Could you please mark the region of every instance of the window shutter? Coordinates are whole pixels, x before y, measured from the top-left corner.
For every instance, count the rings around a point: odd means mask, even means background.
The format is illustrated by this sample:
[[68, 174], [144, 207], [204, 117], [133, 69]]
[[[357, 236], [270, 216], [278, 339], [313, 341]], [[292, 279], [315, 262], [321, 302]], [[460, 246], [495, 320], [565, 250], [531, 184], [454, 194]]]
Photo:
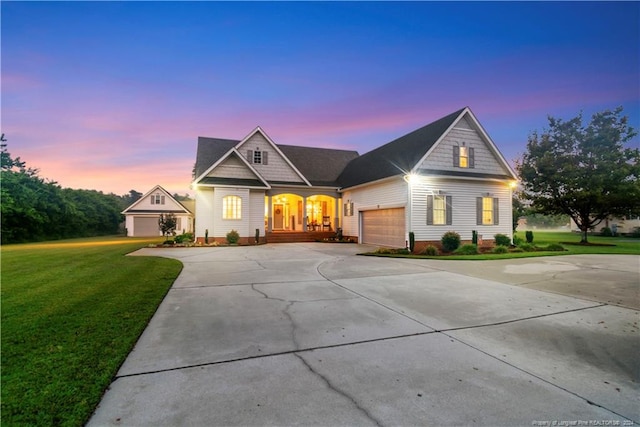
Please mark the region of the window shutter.
[[499, 200], [498, 198], [494, 198], [493, 201], [493, 223], [494, 225], [498, 225], [499, 223]]
[[254, 163], [253, 154], [253, 150], [248, 150], [247, 153], [247, 159], [250, 164], [252, 164]]
[[347, 211], [347, 203], [344, 203], [343, 206], [343, 215], [344, 217], [348, 216]]
[[262, 162], [264, 165], [268, 165], [268, 152], [264, 151], [262, 153]]
[[477, 225], [482, 225], [482, 197], [477, 197], [476, 200], [476, 207], [477, 207], [476, 211], [477, 221]]
[[457, 146], [453, 146], [453, 166], [455, 167], [459, 167], [460, 149], [460, 147], [456, 145]]
[[433, 195], [428, 195], [427, 198], [427, 225], [433, 225]]
[[468, 160], [469, 168], [473, 168], [475, 167], [474, 156], [474, 148], [471, 148], [471, 146], [468, 150], [469, 159]]
[[452, 196], [446, 196], [446, 212], [445, 210], [446, 216], [446, 225], [452, 225]]
[[152, 195], [151, 198], [151, 204], [154, 205], [155, 203], [155, 195]]
[[161, 204], [164, 205], [165, 203], [165, 197], [163, 194], [161, 197]]

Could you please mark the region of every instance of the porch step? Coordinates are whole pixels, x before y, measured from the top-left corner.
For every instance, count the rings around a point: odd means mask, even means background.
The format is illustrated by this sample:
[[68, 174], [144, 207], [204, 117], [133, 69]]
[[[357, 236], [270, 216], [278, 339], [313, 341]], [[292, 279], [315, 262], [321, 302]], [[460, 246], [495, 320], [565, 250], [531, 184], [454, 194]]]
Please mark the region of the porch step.
[[334, 237], [336, 232], [330, 231], [312, 231], [310, 232], [268, 232], [266, 235], [266, 243], [284, 243], [307, 242], [313, 242], [327, 238]]

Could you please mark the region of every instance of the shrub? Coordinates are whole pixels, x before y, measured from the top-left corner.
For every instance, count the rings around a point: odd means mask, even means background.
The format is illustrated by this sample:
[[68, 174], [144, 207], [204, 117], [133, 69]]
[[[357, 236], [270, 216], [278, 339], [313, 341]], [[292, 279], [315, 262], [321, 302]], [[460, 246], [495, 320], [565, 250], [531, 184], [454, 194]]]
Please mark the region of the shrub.
[[603, 227], [601, 230], [601, 236], [610, 237], [614, 236], [613, 235], [612, 230], [608, 227]]
[[525, 232], [525, 236], [526, 240], [527, 243], [532, 244], [534, 239], [533, 232], [529, 230]]
[[501, 254], [508, 253], [509, 251], [508, 247], [504, 245], [498, 245], [493, 249], [493, 253], [497, 254]]
[[432, 245], [429, 245], [425, 247], [422, 253], [423, 255], [432, 256], [437, 256], [439, 255], [439, 251], [438, 248]]
[[636, 238], [640, 238], [640, 227], [634, 227], [634, 228], [630, 236]]
[[521, 253], [525, 252], [521, 247], [518, 247], [510, 249], [510, 252], [515, 253]]
[[409, 232], [409, 246], [410, 252], [413, 252], [415, 247], [415, 236], [414, 232]]
[[166, 245], [174, 245], [174, 240], [168, 239], [166, 240], [161, 244]]
[[536, 251], [536, 247], [533, 245], [529, 243], [524, 243], [519, 246], [519, 248], [523, 250], [521, 251], [528, 252], [532, 252]]
[[442, 246], [446, 251], [451, 252], [455, 251], [460, 245], [460, 236], [457, 232], [449, 231], [444, 234], [441, 239]]
[[513, 243], [515, 246], [519, 246], [520, 244], [524, 243], [524, 240], [521, 238], [517, 236], [514, 236], [513, 239]]
[[473, 255], [478, 254], [477, 246], [473, 244], [465, 244], [454, 251], [455, 254], [460, 255]]
[[496, 246], [510, 246], [511, 242], [510, 238], [507, 236], [503, 234], [496, 234], [494, 237]]
[[563, 246], [557, 243], [551, 243], [553, 244], [549, 244], [546, 248], [547, 251], [564, 251], [565, 249]]
[[193, 241], [194, 237], [193, 233], [183, 233], [183, 234], [175, 236], [174, 239], [175, 243], [180, 244], [185, 242], [189, 242]]
[[410, 254], [409, 250], [405, 248], [391, 249], [393, 248], [379, 248], [373, 253], [380, 254], [401, 254], [405, 255]]
[[238, 232], [236, 230], [232, 230], [226, 234], [226, 239], [229, 244], [236, 244], [239, 240], [240, 237]]

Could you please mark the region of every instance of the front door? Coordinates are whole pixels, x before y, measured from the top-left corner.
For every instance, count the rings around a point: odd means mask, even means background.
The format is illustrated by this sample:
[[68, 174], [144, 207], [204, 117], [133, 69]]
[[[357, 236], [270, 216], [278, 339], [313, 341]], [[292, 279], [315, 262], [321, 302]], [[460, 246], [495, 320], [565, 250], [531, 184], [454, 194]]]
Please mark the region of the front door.
[[274, 221], [273, 228], [276, 229], [283, 229], [284, 207], [282, 204], [274, 204]]

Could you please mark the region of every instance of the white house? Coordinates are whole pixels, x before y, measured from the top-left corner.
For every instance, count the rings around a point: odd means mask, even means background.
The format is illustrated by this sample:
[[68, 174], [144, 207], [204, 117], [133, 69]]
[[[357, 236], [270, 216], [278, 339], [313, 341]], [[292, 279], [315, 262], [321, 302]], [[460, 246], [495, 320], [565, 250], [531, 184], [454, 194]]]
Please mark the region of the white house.
[[164, 189], [159, 184], [133, 203], [122, 212], [125, 216], [125, 225], [127, 232], [127, 236], [139, 237], [162, 236], [158, 222], [161, 214], [173, 213], [176, 217], [176, 232], [179, 234], [186, 232], [194, 232], [194, 218], [193, 214], [194, 206], [194, 202], [179, 202]]
[[511, 198], [516, 175], [468, 107], [464, 108], [361, 156], [353, 151], [278, 145], [258, 126], [241, 141], [199, 137], [193, 189], [196, 195], [196, 238], [201, 239], [206, 235], [215, 240], [224, 240], [227, 232], [235, 228], [244, 242], [253, 242], [257, 231], [262, 242], [313, 240], [342, 227], [343, 235], [355, 238], [358, 242], [382, 246], [405, 247], [410, 232], [415, 232], [416, 246], [439, 242], [445, 231], [457, 231], [463, 240], [471, 240], [472, 230], [476, 230], [487, 242], [498, 232], [512, 237]]

